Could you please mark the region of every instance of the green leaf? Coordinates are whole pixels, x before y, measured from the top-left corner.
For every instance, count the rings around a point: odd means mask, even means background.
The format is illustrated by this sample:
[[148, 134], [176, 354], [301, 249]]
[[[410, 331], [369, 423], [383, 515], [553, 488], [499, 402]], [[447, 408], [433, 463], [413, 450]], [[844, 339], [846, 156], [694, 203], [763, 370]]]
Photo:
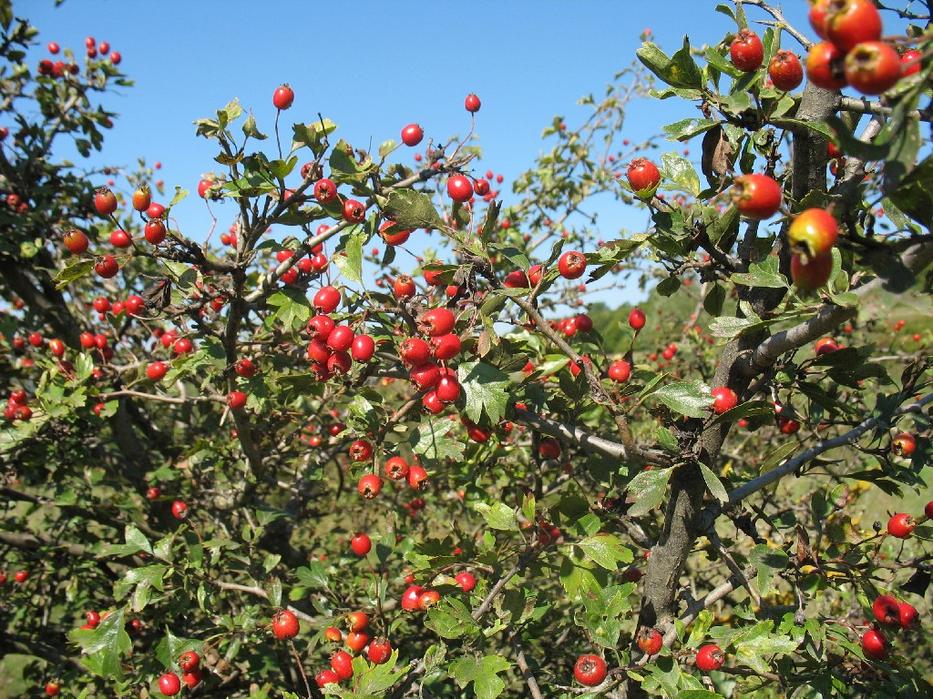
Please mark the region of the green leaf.
[[728, 499], [728, 494], [718, 476], [704, 463], [700, 462], [699, 466], [705, 482], [711, 494], [720, 502], [726, 502]]
[[799, 447], [798, 443], [793, 441], [788, 441], [775, 449], [765, 458], [760, 467], [760, 472], [765, 472], [775, 467], [784, 461], [788, 457], [796, 451]]
[[632, 552], [621, 544], [620, 540], [614, 534], [601, 533], [586, 537], [574, 543], [584, 551], [588, 558], [607, 570], [613, 571], [617, 570], [618, 562], [629, 564], [633, 559]]
[[295, 124], [293, 127], [293, 141], [292, 150], [305, 146], [308, 146], [316, 155], [320, 155], [324, 149], [324, 140], [327, 135], [335, 131], [337, 127], [335, 123], [329, 119], [324, 118], [310, 123], [306, 125], [302, 124]]
[[709, 386], [701, 381], [682, 381], [669, 384], [654, 392], [653, 397], [659, 400], [672, 410], [680, 414], [695, 418], [701, 418], [706, 416], [712, 403], [712, 399]]
[[282, 323], [287, 329], [296, 330], [301, 329], [311, 316], [313, 311], [311, 303], [300, 289], [286, 287], [270, 295], [267, 300], [267, 304], [277, 309], [271, 317]]
[[390, 192], [388, 200], [383, 209], [389, 219], [396, 221], [398, 225], [404, 228], [422, 228], [439, 229], [445, 224], [435, 208], [429, 195], [409, 189], [397, 189]]
[[367, 697], [383, 697], [388, 689], [392, 686], [407, 673], [407, 668], [395, 670], [398, 658], [398, 649], [392, 651], [390, 658], [382, 664], [368, 664], [360, 657], [356, 658], [353, 663], [356, 692]]
[[469, 611], [463, 602], [456, 598], [449, 596], [444, 596], [441, 601], [429, 609], [425, 622], [425, 626], [433, 631], [439, 636], [446, 639], [455, 639], [467, 635], [474, 635], [478, 630], [477, 624], [472, 618]]
[[666, 492], [668, 482], [672, 473], [673, 469], [657, 469], [643, 470], [628, 482], [624, 489], [630, 494], [633, 503], [628, 512], [630, 516], [638, 516], [650, 511], [659, 505]]
[[152, 547], [147, 537], [139, 529], [132, 525], [127, 525], [124, 532], [126, 545], [136, 547], [136, 551], [144, 551], [150, 554], [152, 553]]
[[69, 284], [90, 274], [94, 267], [95, 263], [93, 259], [73, 258], [54, 278], [56, 288], [60, 290]]
[[[767, 632], [736, 643], [735, 650], [736, 659], [741, 663], [747, 665], [757, 672], [762, 673], [768, 672], [771, 666], [771, 661], [776, 656], [782, 656], [793, 652], [800, 643], [785, 635], [772, 635]], [[761, 622], [767, 624], [770, 628], [770, 622]], [[767, 661], [764, 656], [770, 657]]]
[[689, 118], [664, 126], [663, 129], [669, 140], [686, 141], [695, 136], [705, 132], [719, 125], [718, 121], [703, 119]]
[[662, 174], [666, 179], [675, 184], [678, 189], [685, 191], [695, 196], [699, 195], [701, 190], [700, 180], [693, 165], [684, 157], [675, 153], [664, 153], [661, 157], [662, 165], [660, 169]]
[[504, 530], [519, 531], [516, 513], [508, 506], [501, 502], [491, 505], [482, 502], [472, 503], [472, 508], [480, 514], [484, 519], [489, 527], [499, 530]]
[[352, 146], [342, 139], [334, 146], [329, 159], [329, 163], [331, 170], [330, 176], [336, 183], [363, 183], [376, 166], [367, 155], [360, 163], [356, 158]]
[[709, 327], [709, 332], [712, 336], [722, 338], [732, 338], [738, 335], [752, 327], [761, 324], [751, 319], [726, 316], [721, 316], [713, 319]]
[[69, 638], [81, 646], [83, 655], [82, 664], [95, 674], [107, 679], [122, 679], [124, 673], [121, 658], [130, 653], [132, 646], [131, 640], [125, 629], [125, 610], [121, 608], [108, 615], [94, 630], [76, 629], [69, 633]]
[[683, 47], [670, 58], [655, 44], [651, 42], [645, 42], [636, 52], [637, 57], [654, 74], [665, 83], [675, 88], [698, 89], [702, 88], [702, 74], [691, 56], [690, 46], [688, 37], [684, 37]]
[[933, 230], [933, 193], [929, 184], [933, 181], [933, 156], [928, 156], [912, 171], [903, 177], [898, 187], [893, 191], [889, 193], [889, 197], [902, 212], [930, 230]]
[[343, 244], [333, 256], [332, 260], [345, 278], [358, 283], [362, 283], [362, 274], [363, 246], [367, 238], [365, 232], [361, 229], [357, 229], [342, 240]]
[[450, 438], [447, 436], [456, 424], [447, 419], [436, 419], [419, 424], [417, 428], [412, 431], [409, 442], [414, 452], [421, 455], [427, 460], [432, 462], [448, 458], [459, 459], [463, 457], [464, 447], [463, 440]]
[[736, 273], [731, 275], [730, 280], [734, 283], [752, 287], [785, 288], [789, 287], [787, 280], [780, 272], [778, 268], [779, 262], [777, 257], [769, 256], [763, 262], [751, 264], [747, 273]]
[[484, 413], [492, 424], [497, 424], [505, 415], [509, 397], [509, 383], [508, 376], [494, 366], [481, 362], [464, 362], [458, 366], [458, 379], [466, 399], [465, 410], [467, 417], [478, 424]]
[[494, 699], [499, 696], [505, 687], [505, 682], [497, 676], [511, 667], [510, 663], [499, 655], [488, 655], [482, 658], [470, 657], [463, 657], [456, 660], [448, 666], [448, 672], [462, 690], [471, 682], [477, 699]]
[[256, 120], [252, 112], [250, 112], [247, 117], [247, 118], [242, 126], [242, 131], [246, 136], [260, 140], [264, 140], [268, 137], [258, 130]]
[[770, 584], [774, 574], [783, 570], [787, 567], [789, 560], [788, 556], [783, 550], [771, 548], [764, 544], [759, 544], [754, 547], [749, 556], [751, 563], [755, 566], [757, 573], [755, 584], [760, 596], [764, 596], [770, 591]]
[[188, 190], [184, 189], [176, 184], [175, 189], [175, 193], [173, 197], [166, 208], [170, 209], [185, 199], [189, 194]]
[[167, 668], [172, 667], [182, 653], [189, 650], [193, 650], [200, 653], [203, 648], [203, 642], [197, 639], [192, 639], [175, 636], [168, 628], [165, 635], [159, 642], [154, 650], [155, 657], [161, 664]]
[[294, 571], [297, 578], [302, 585], [315, 589], [325, 588], [329, 588], [329, 578], [324, 564], [319, 561], [310, 561], [307, 567], [299, 567]]

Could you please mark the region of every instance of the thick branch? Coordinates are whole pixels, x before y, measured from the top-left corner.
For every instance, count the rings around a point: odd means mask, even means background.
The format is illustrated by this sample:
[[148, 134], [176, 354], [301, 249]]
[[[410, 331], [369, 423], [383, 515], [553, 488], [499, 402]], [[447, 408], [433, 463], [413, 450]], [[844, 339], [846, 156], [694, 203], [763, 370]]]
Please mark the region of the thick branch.
[[[782, 354], [798, 348], [811, 342], [826, 334], [843, 322], [856, 314], [857, 309], [825, 304], [814, 317], [805, 322], [770, 336], [757, 347], [744, 364], [743, 369], [746, 376], [753, 376], [772, 366]], [[900, 257], [901, 264], [908, 274], [907, 279], [933, 262], [933, 240], [925, 240], [910, 247]], [[884, 279], [879, 277], [856, 289], [854, 293], [863, 298], [881, 288], [886, 288], [892, 284], [897, 284], [899, 289], [906, 279], [899, 274], [896, 279]]]
[[[738, 504], [746, 498], [788, 475], [795, 472], [812, 459], [829, 450], [852, 443], [865, 433], [889, 420], [887, 416], [876, 416], [865, 420], [848, 432], [820, 442], [785, 462], [781, 465], [738, 487], [729, 493], [728, 501], [724, 505], [716, 504], [706, 509], [701, 520], [701, 528], [708, 529], [725, 508]], [[916, 402], [903, 406], [893, 413], [892, 418], [911, 412], [918, 412], [926, 405], [933, 402], [933, 394], [928, 394]]]

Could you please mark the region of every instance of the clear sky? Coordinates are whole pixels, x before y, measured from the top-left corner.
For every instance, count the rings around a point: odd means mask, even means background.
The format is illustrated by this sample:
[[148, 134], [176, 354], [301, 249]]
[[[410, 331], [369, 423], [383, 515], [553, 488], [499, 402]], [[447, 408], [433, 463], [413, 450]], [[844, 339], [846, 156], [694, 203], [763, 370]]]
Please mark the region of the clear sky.
[[[708, 0], [611, 1], [605, 0], [392, 1], [260, 2], [241, 0], [160, 0], [156, 3], [107, 0], [69, 0], [56, 9], [53, 0], [14, 0], [14, 11], [31, 19], [41, 30], [35, 60], [45, 56], [44, 43], [53, 40], [82, 54], [85, 36], [107, 41], [124, 56], [121, 67], [137, 84], [105, 101], [120, 116], [106, 138], [103, 162], [131, 166], [139, 156], [164, 164], [160, 174], [170, 192], [176, 183], [190, 189], [193, 195], [174, 211], [186, 235], [201, 240], [211, 221], [194, 191], [200, 174], [213, 168], [211, 144], [194, 136], [193, 119], [212, 114], [234, 97], [253, 108], [261, 130], [271, 134], [275, 113], [270, 95], [281, 82], [291, 83], [297, 96], [286, 121], [311, 120], [319, 111], [339, 124], [341, 137], [362, 147], [398, 137], [402, 125], [415, 121], [437, 138], [465, 132], [469, 125], [462, 99], [471, 91], [483, 99], [477, 127], [484, 153], [478, 172], [490, 168], [507, 178], [501, 190], [508, 203], [510, 178], [526, 169], [543, 149], [540, 132], [556, 113], [565, 115], [572, 125], [583, 112], [575, 101], [585, 93], [601, 91], [616, 71], [632, 61], [642, 30], [651, 28], [660, 47], [672, 54], [687, 32], [695, 45], [718, 42], [735, 25]], [[684, 101], [643, 101], [635, 103], [627, 116], [626, 136], [634, 142], [659, 132], [662, 125], [698, 112]], [[618, 205], [601, 213], [602, 236], [609, 240], [620, 227], [643, 228], [645, 212]], [[809, 33], [805, 0], [786, 0], [787, 19]], [[234, 216], [232, 203], [215, 209], [224, 228]], [[748, 8], [750, 18], [766, 17], [754, 8]], [[787, 36], [784, 45], [800, 51]], [[615, 296], [613, 302], [632, 300]]]

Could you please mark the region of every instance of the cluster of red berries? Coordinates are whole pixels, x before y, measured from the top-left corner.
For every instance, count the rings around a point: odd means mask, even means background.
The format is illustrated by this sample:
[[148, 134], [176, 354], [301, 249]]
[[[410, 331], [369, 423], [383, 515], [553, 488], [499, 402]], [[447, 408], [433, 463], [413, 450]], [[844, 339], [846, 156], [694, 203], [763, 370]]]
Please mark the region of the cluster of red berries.
[[[62, 60], [42, 59], [38, 65], [38, 71], [40, 75], [49, 76], [60, 78], [65, 76], [78, 74], [79, 68], [76, 63], [66, 63]], [[98, 44], [95, 38], [90, 36], [85, 39], [86, 54], [89, 59], [103, 58], [109, 54], [110, 62], [114, 65], [120, 65], [123, 56], [117, 51], [112, 51], [109, 42], [103, 41]], [[47, 43], [47, 50], [51, 55], [56, 56], [61, 52], [61, 46], [55, 41]]]
[[5, 419], [11, 422], [16, 420], [29, 421], [32, 417], [32, 410], [28, 404], [28, 396], [25, 390], [20, 388], [11, 391], [3, 414]]
[[190, 689], [194, 689], [203, 681], [203, 674], [200, 655], [195, 650], [189, 650], [182, 653], [177, 660], [178, 667], [182, 674], [180, 679], [176, 672], [170, 670], [161, 675], [158, 681], [159, 691], [166, 696], [174, 696], [180, 692], [182, 683]]
[[872, 0], [814, 0], [808, 16], [813, 29], [823, 40], [810, 49], [806, 63], [807, 75], [811, 82], [824, 89], [837, 90], [849, 85], [868, 95], [880, 94], [891, 88], [903, 77], [919, 72], [922, 55], [919, 50], [911, 49], [901, 54], [889, 43], [882, 41], [882, 20], [877, 7]]
[[[30, 575], [29, 571], [25, 569], [20, 569], [15, 572], [13, 576], [15, 583], [22, 585], [29, 579]], [[0, 570], [0, 586], [5, 585], [8, 580], [8, 576], [6, 571]]]
[[860, 640], [862, 649], [866, 656], [876, 660], [882, 660], [887, 657], [889, 650], [889, 643], [881, 628], [882, 624], [901, 629], [907, 629], [916, 624], [919, 617], [918, 610], [907, 602], [898, 600], [891, 595], [883, 594], [877, 596], [872, 605], [872, 613], [876, 623], [862, 635]]

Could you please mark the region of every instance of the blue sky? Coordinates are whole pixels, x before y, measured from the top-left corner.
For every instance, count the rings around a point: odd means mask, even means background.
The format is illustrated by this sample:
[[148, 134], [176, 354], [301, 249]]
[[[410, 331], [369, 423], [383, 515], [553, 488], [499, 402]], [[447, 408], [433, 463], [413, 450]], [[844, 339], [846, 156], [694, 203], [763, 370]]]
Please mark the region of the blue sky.
[[[716, 43], [735, 25], [705, 0], [668, 0], [652, 3], [599, 0], [466, 2], [277, 2], [161, 0], [157, 3], [69, 0], [56, 9], [53, 0], [18, 1], [14, 8], [39, 26], [42, 58], [46, 41], [54, 41], [82, 52], [86, 35], [107, 41], [124, 56], [121, 67], [137, 84], [108, 99], [106, 105], [121, 114], [106, 139], [103, 162], [131, 166], [139, 156], [163, 163], [160, 174], [170, 192], [177, 183], [193, 194], [174, 211], [187, 236], [202, 239], [211, 222], [203, 204], [193, 193], [200, 174], [213, 168], [211, 144], [194, 136], [193, 119], [210, 115], [234, 97], [253, 109], [261, 129], [270, 134], [275, 114], [270, 95], [281, 82], [290, 82], [296, 93], [294, 105], [283, 117], [308, 121], [319, 111], [339, 124], [341, 137], [362, 147], [398, 137], [401, 127], [415, 120], [438, 139], [467, 131], [469, 124], [462, 98], [475, 91], [484, 103], [478, 117], [478, 133], [485, 156], [477, 171], [489, 168], [507, 177], [502, 196], [509, 202], [509, 179], [526, 169], [543, 149], [540, 132], [556, 113], [565, 115], [572, 125], [584, 112], [575, 102], [585, 93], [601, 91], [613, 74], [632, 60], [643, 28], [652, 28], [657, 43], [670, 54], [688, 32], [694, 44]], [[635, 102], [627, 118], [625, 136], [635, 142], [659, 131], [662, 125], [698, 112], [683, 101]], [[620, 227], [643, 228], [645, 211], [609, 204], [601, 213], [602, 235], [609, 240]], [[808, 32], [805, 0], [786, 1], [787, 19]], [[224, 228], [234, 215], [232, 203], [215, 209]], [[765, 16], [749, 7], [749, 18]]]

